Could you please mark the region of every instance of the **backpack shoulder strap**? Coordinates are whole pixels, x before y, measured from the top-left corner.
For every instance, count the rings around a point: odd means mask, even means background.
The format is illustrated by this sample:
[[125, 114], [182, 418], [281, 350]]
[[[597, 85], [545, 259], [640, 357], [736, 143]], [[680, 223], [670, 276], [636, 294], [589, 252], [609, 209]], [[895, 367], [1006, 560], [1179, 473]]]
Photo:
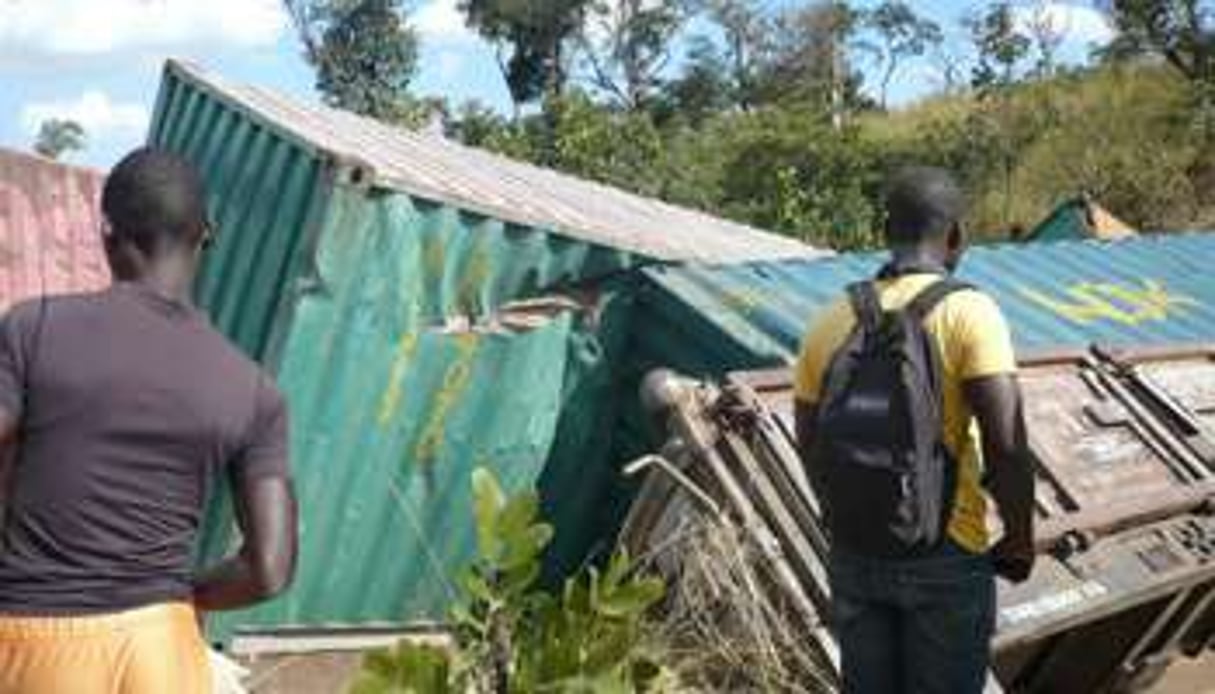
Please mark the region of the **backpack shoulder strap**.
[[903, 309], [906, 314], [917, 323], [923, 321], [927, 316], [940, 302], [953, 293], [964, 290], [974, 289], [973, 285], [950, 278], [946, 278], [932, 284], [915, 296]]
[[852, 309], [859, 325], [869, 331], [875, 330], [880, 323], [882, 310], [875, 283], [871, 281], [862, 281], [851, 284], [847, 287], [847, 292]]

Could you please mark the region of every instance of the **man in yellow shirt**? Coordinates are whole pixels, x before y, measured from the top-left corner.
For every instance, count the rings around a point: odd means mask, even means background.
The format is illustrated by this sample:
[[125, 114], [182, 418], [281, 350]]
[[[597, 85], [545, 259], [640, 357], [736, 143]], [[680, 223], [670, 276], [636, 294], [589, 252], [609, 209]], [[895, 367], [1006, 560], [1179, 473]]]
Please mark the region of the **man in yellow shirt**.
[[[796, 367], [795, 395], [798, 442], [816, 491], [825, 506], [834, 541], [830, 567], [833, 601], [832, 626], [840, 643], [844, 694], [909, 692], [976, 693], [983, 689], [995, 612], [995, 573], [1017, 582], [1027, 578], [1033, 563], [1032, 505], [1033, 483], [1009, 329], [994, 300], [973, 288], [935, 286], [933, 300], [920, 295], [949, 277], [966, 248], [961, 223], [966, 199], [946, 171], [914, 166], [897, 173], [886, 191], [886, 240], [893, 258], [873, 283], [850, 288], [851, 302], [842, 297], [817, 318], [806, 335]], [[924, 394], [901, 394], [905, 402], [928, 402], [942, 466], [939, 531], [902, 554], [877, 553], [848, 542], [873, 531], [885, 509], [857, 507], [872, 489], [841, 489], [839, 479], [856, 486], [856, 479], [879, 479], [864, 454], [856, 454], [863, 464], [841, 474], [851, 450], [838, 446], [842, 419], [826, 417], [825, 392], [874, 381], [873, 373], [837, 377], [839, 357], [857, 338], [859, 305], [866, 290], [873, 296], [871, 313], [884, 321], [915, 314], [909, 307], [923, 305], [920, 336], [931, 352], [933, 400], [915, 401]], [[897, 419], [923, 416], [905, 406], [876, 410], [890, 425], [859, 429], [861, 439], [872, 434], [870, 443], [892, 440], [888, 430], [904, 426]], [[993, 547], [987, 524], [987, 489], [995, 499], [1004, 532]], [[895, 452], [899, 461], [918, 453]], [[889, 404], [891, 395], [881, 394], [875, 399]], [[871, 392], [861, 408], [872, 406]]]

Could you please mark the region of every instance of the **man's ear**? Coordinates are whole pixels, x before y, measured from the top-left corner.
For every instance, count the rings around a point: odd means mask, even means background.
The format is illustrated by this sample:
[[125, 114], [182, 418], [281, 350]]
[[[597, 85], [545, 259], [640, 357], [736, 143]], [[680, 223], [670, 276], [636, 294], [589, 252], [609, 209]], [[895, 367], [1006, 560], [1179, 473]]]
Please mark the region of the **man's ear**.
[[112, 276], [117, 280], [127, 280], [140, 276], [146, 266], [146, 260], [140, 250], [128, 240], [124, 239], [113, 233], [103, 234], [103, 246], [111, 271]]
[[956, 253], [964, 249], [966, 242], [964, 230], [959, 222], [955, 222], [951, 226], [947, 235], [947, 247], [951, 254]]

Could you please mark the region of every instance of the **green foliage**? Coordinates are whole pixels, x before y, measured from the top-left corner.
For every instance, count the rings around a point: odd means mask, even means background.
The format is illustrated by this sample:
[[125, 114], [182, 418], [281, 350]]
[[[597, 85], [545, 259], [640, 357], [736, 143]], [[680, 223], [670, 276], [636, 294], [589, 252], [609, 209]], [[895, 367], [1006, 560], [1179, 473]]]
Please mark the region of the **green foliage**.
[[[1005, 238], [1010, 228], [1032, 226], [1060, 201], [1086, 191], [1128, 222], [1146, 228], [1190, 227], [1215, 220], [1215, 30], [1210, 13], [1191, 0], [1101, 0], [1121, 31], [1102, 67], [1058, 72], [1053, 65], [1059, 32], [1045, 19], [1016, 19], [1010, 2], [992, 3], [965, 23], [974, 47], [973, 90], [878, 114], [864, 95], [851, 59], [868, 51], [873, 56], [881, 101], [902, 60], [944, 50], [941, 28], [900, 0], [886, 0], [869, 6], [824, 0], [773, 12], [759, 0], [465, 0], [460, 5], [471, 25], [500, 49], [500, 63], [516, 104], [539, 102], [537, 113], [509, 118], [473, 102], [450, 112], [444, 99], [418, 100], [406, 92], [417, 46], [401, 15], [401, 0], [286, 0], [329, 101], [413, 128], [441, 117], [448, 137], [523, 160], [839, 249], [871, 248], [879, 243], [881, 181], [894, 168], [907, 163], [936, 164], [955, 172], [971, 193], [970, 227], [981, 237]], [[685, 60], [674, 72], [661, 67], [683, 26], [704, 28], [688, 40]], [[1145, 54], [1161, 57], [1169, 67], [1111, 59]]]
[[1010, 226], [1032, 227], [1063, 200], [1085, 191], [1124, 220], [1142, 229], [1188, 228], [1215, 220], [1201, 182], [1208, 161], [1193, 119], [1196, 108], [1185, 80], [1160, 66], [1112, 67], [1015, 86], [999, 99], [978, 101], [964, 97], [934, 100], [898, 114], [868, 117], [861, 123], [862, 137], [883, 155], [883, 169], [911, 161], [942, 165], [956, 172], [971, 192], [972, 207], [968, 226], [982, 236], [1006, 237]]
[[536, 587], [542, 553], [553, 537], [552, 527], [539, 521], [539, 501], [534, 491], [507, 497], [491, 473], [478, 468], [472, 478], [478, 557], [461, 580], [463, 600], [453, 611], [457, 645], [453, 652], [409, 644], [368, 655], [353, 694], [417, 693], [426, 694], [473, 691], [514, 693], [561, 692], [596, 694], [662, 690], [669, 677], [655, 658], [661, 651], [646, 637], [645, 615], [663, 596], [662, 582], [636, 576], [627, 555], [617, 554], [602, 573], [592, 567], [583, 575], [567, 580], [560, 595], [551, 595]]
[[1159, 55], [1183, 76], [1191, 81], [1208, 83], [1215, 82], [1215, 20], [1210, 7], [1200, 0], [1101, 0], [1100, 4], [1110, 13], [1120, 33], [1108, 52], [1117, 58], [1148, 53]]
[[[498, 46], [505, 80], [513, 100], [518, 104], [533, 102], [547, 94], [554, 95], [563, 93], [568, 71], [566, 45], [577, 35], [583, 24], [585, 10], [589, 0], [461, 0], [460, 7], [470, 27], [475, 28], [485, 39]], [[510, 51], [509, 58], [500, 54]]]
[[663, 95], [653, 107], [657, 122], [664, 123], [679, 119], [698, 126], [711, 116], [726, 110], [737, 102], [736, 88], [729, 77], [729, 68], [725, 56], [720, 53], [713, 41], [702, 35], [691, 39], [688, 50], [687, 63], [681, 76], [669, 82]]
[[792, 111], [767, 111], [744, 117], [727, 119], [719, 125], [719, 145], [725, 157], [722, 178], [722, 204], [730, 216], [815, 243], [843, 249], [864, 248], [874, 243], [871, 233], [876, 226], [876, 176], [874, 155], [852, 127], [839, 133], [811, 113]]
[[674, 37], [689, 16], [690, 0], [591, 0], [587, 8], [587, 20], [581, 38], [581, 48], [590, 71], [591, 83], [622, 107], [634, 110], [644, 107], [660, 84], [659, 73], [667, 65]]
[[439, 647], [410, 644], [402, 644], [393, 648], [371, 653], [365, 659], [358, 677], [350, 690], [350, 694], [430, 694], [440, 692], [450, 692], [453, 679], [451, 655]]
[[66, 152], [83, 150], [87, 141], [84, 128], [78, 122], [68, 119], [57, 119], [53, 118], [45, 121], [40, 126], [34, 146], [34, 150], [39, 154], [50, 159], [58, 159]]
[[664, 148], [663, 138], [647, 113], [617, 112], [599, 108], [583, 94], [575, 93], [550, 100], [546, 106], [552, 129], [552, 147], [550, 164], [558, 169], [581, 176], [650, 195], [658, 195], [661, 182], [660, 163]]
[[972, 39], [979, 58], [972, 77], [972, 84], [981, 91], [1010, 86], [1014, 83], [1018, 65], [1029, 55], [1032, 40], [1017, 29], [1011, 5], [1007, 2], [998, 2], [991, 5], [977, 18], [970, 23]]
[[288, 8], [305, 45], [307, 58], [317, 72], [317, 88], [329, 104], [385, 121], [397, 121], [409, 117], [413, 105], [407, 87], [417, 71], [418, 41], [413, 29], [404, 21], [402, 0], [287, 0]]

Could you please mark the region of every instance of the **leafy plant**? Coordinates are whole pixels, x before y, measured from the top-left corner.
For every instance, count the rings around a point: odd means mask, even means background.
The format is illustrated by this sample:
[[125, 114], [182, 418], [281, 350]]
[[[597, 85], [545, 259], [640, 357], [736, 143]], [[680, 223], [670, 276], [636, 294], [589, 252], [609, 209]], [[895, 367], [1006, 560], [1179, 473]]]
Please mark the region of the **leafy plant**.
[[490, 471], [477, 469], [472, 478], [478, 557], [459, 581], [464, 600], [452, 611], [457, 646], [447, 651], [430, 646], [405, 644], [369, 655], [353, 691], [357, 694], [444, 694], [448, 692], [584, 692], [590, 694], [660, 690], [669, 686], [670, 676], [653, 656], [662, 650], [648, 637], [645, 614], [664, 596], [660, 580], [636, 576], [628, 555], [617, 553], [602, 572], [592, 567], [567, 581], [558, 596], [538, 588], [541, 555], [553, 537], [553, 528], [539, 520], [539, 502], [535, 491], [507, 497]]

